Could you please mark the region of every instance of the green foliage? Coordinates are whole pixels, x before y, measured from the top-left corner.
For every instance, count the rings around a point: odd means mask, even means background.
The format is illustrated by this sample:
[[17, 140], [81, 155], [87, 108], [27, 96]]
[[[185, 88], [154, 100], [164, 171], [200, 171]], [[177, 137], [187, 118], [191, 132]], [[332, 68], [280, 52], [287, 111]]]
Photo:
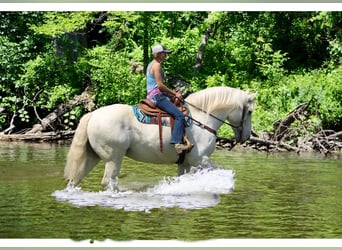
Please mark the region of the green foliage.
[[341, 23], [342, 13], [340, 12], [319, 12], [311, 18], [310, 21], [316, 29], [321, 31], [320, 33], [316, 34], [316, 38], [323, 39], [329, 43], [326, 49], [329, 53], [330, 59], [330, 63], [334, 63], [336, 65], [340, 65], [342, 56], [342, 30], [339, 28]]
[[77, 126], [79, 120], [83, 114], [83, 110], [82, 107], [75, 107], [75, 108], [68, 112], [63, 115], [63, 121], [64, 129], [75, 129]]
[[163, 63], [163, 67], [166, 72], [173, 75], [177, 75], [183, 78], [190, 79], [194, 76], [194, 68], [193, 68], [198, 47], [198, 42], [200, 35], [199, 30], [196, 28], [186, 33], [183, 37], [177, 38], [166, 38], [166, 37], [157, 42], [163, 44], [168, 48], [172, 49], [172, 53], [169, 55], [167, 60]]
[[254, 117], [255, 131], [268, 130], [272, 130], [274, 121], [285, 118], [286, 114], [298, 106], [303, 103], [309, 103], [309, 120], [312, 120], [315, 128], [319, 122], [320, 127], [339, 129], [342, 121], [342, 107], [341, 103], [342, 93], [342, 83], [341, 76], [342, 66], [330, 72], [323, 70], [317, 70], [303, 74], [292, 75], [285, 77], [279, 82], [277, 87], [267, 86], [261, 86], [265, 83], [253, 83], [258, 86], [254, 89], [258, 89], [257, 96], [257, 106]]
[[29, 122], [29, 116], [27, 111], [23, 109], [21, 109], [17, 112], [19, 113], [19, 118], [20, 118], [22, 122]]
[[104, 46], [90, 50], [87, 56], [87, 61], [91, 67], [90, 75], [95, 88], [95, 92], [96, 102], [101, 106], [116, 103], [121, 103], [134, 104], [140, 101], [146, 95], [146, 91], [144, 75], [140, 74], [133, 74], [131, 71], [131, 62], [128, 54], [124, 52], [122, 53], [114, 53]]
[[[307, 125], [313, 130], [320, 126], [327, 128], [340, 129], [342, 113], [341, 106], [341, 86], [342, 30], [339, 28], [342, 16], [341, 12], [227, 12], [223, 11], [209, 12], [177, 12], [173, 11], [157, 12], [2, 12], [0, 28], [0, 107], [5, 108], [7, 113], [17, 112], [22, 123], [34, 123], [33, 119], [28, 111], [33, 105], [46, 113], [57, 105], [67, 101], [84, 90], [86, 86], [92, 85], [97, 105], [102, 106], [114, 103], [135, 104], [146, 95], [145, 73], [133, 73], [131, 69], [133, 63], [145, 65], [151, 58], [150, 48], [159, 42], [174, 51], [163, 65], [166, 74], [178, 76], [191, 84], [191, 91], [197, 91], [211, 86], [225, 85], [257, 92], [255, 113], [253, 117], [253, 126], [256, 131], [273, 130], [273, 122], [282, 118], [301, 103], [310, 102]], [[65, 128], [74, 128], [83, 111], [76, 109], [66, 114], [63, 121]], [[199, 73], [193, 70], [196, 58], [204, 33], [208, 31], [208, 39], [201, 51], [204, 55]], [[0, 114], [0, 128], [4, 127], [9, 121], [10, 115]], [[230, 127], [223, 127], [218, 133], [227, 136], [231, 134]]]
[[[41, 22], [42, 14], [39, 12], [1, 12], [0, 37], [0, 107], [5, 108], [7, 114], [1, 114], [0, 121], [0, 129], [7, 123], [12, 116], [8, 115], [12, 112], [23, 112], [22, 107], [27, 104], [27, 99], [23, 90], [16, 85], [16, 82], [19, 81], [21, 74], [25, 71], [23, 64], [28, 60], [35, 57], [40, 52], [44, 52], [44, 46], [40, 46], [46, 41], [39, 36], [34, 36], [27, 26], [28, 22], [36, 22], [37, 24]], [[27, 122], [27, 115], [20, 117], [24, 122]]]
[[80, 30], [84, 29], [89, 22], [93, 21], [96, 13], [94, 12], [46, 12], [44, 16], [44, 24], [40, 25], [34, 24], [36, 23], [31, 23], [30, 27], [34, 32], [38, 34], [42, 34], [53, 37]]
[[281, 51], [274, 51], [271, 43], [265, 43], [263, 39], [259, 37], [257, 40], [255, 55], [255, 62], [258, 67], [258, 71], [260, 72], [260, 76], [262, 79], [269, 80], [274, 82], [278, 82], [286, 73], [284, 66], [284, 64], [288, 58], [286, 58], [286, 53], [282, 53]]
[[22, 89], [28, 99], [32, 100], [38, 91], [43, 90], [36, 101], [36, 104], [42, 107], [50, 109], [54, 107], [59, 103], [64, 102], [72, 97], [76, 93], [86, 85], [83, 83], [84, 69], [80, 63], [71, 62], [65, 57], [61, 56], [57, 56], [53, 53], [45, 53], [43, 57], [39, 56], [32, 60], [28, 61], [25, 65], [25, 71], [21, 76], [21, 77], [16, 83], [16, 87]]
[[0, 36], [0, 72], [2, 72], [0, 78], [0, 92], [1, 96], [9, 95], [14, 92], [13, 83], [18, 79], [18, 75], [22, 72], [21, 65], [23, 60], [24, 54], [23, 55], [21, 44], [17, 44], [11, 41], [6, 37]]

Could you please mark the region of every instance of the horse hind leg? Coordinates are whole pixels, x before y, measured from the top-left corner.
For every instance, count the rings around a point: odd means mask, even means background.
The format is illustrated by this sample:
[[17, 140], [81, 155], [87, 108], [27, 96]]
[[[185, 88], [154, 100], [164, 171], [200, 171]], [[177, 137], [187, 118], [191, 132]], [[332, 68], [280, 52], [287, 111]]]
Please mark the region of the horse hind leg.
[[64, 171], [64, 177], [68, 182], [68, 186], [77, 186], [82, 180], [90, 171], [97, 163], [100, 159], [96, 153], [92, 149], [89, 144], [87, 132], [87, 126], [90, 119], [93, 113], [88, 113], [82, 117], [78, 126], [71, 145], [68, 153], [67, 160]]
[[67, 179], [69, 188], [70, 187], [76, 187], [82, 180], [96, 165], [100, 160], [99, 156], [92, 150], [93, 149], [87, 148], [87, 150], [77, 157], [69, 156], [66, 165], [68, 166], [65, 170], [65, 178]]

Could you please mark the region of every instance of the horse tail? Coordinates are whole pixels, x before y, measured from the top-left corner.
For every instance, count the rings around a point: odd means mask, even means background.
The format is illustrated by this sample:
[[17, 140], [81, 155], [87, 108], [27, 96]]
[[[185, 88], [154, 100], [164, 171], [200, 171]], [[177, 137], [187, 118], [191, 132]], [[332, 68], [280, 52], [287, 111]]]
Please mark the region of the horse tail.
[[90, 119], [93, 113], [86, 113], [81, 119], [76, 130], [67, 156], [67, 160], [64, 171], [64, 178], [68, 181], [68, 185], [77, 186], [96, 164], [100, 159], [96, 153], [92, 150], [88, 140], [87, 130], [87, 126]]

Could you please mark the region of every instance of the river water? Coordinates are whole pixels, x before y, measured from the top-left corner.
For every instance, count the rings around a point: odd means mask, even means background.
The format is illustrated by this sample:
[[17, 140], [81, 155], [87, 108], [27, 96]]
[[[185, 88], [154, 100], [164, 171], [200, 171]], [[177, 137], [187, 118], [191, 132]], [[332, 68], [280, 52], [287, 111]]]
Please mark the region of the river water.
[[102, 240], [109, 239], [117, 241], [138, 240], [169, 240], [194, 241], [216, 239], [268, 239], [319, 238], [336, 239], [342, 237], [342, 166], [340, 156], [326, 157], [319, 154], [267, 153], [236, 148], [232, 151], [218, 150], [212, 155], [213, 168], [202, 167], [199, 171], [180, 177], [176, 176], [177, 171], [176, 166], [144, 164], [125, 158], [120, 177], [120, 193], [113, 193], [102, 190], [100, 184], [104, 167], [100, 162], [95, 168], [83, 181], [79, 189], [68, 189], [63, 179], [64, 165], [69, 145], [64, 145], [44, 143], [38, 144], [10, 142], [0, 144], [0, 238], [10, 239], [15, 238], [25, 239], [36, 238], [43, 239]]

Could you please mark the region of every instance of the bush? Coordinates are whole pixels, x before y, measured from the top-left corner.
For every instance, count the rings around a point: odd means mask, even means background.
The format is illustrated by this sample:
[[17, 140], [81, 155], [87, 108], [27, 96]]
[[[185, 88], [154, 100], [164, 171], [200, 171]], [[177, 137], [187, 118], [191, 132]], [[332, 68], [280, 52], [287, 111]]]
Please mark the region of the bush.
[[89, 51], [87, 60], [91, 67], [90, 76], [94, 85], [96, 103], [101, 106], [117, 103], [135, 104], [136, 103], [146, 96], [146, 83], [144, 74], [135, 74], [131, 72], [131, 62], [129, 56], [123, 52], [114, 52], [104, 47], [98, 47]]
[[256, 100], [257, 104], [255, 112], [253, 116], [253, 126], [256, 131], [267, 130], [272, 130], [274, 121], [285, 118], [286, 114], [291, 111], [299, 105], [303, 103], [309, 103], [308, 113], [308, 120], [313, 119], [316, 124], [318, 120], [321, 127], [339, 130], [342, 119], [342, 108], [341, 104], [342, 92], [342, 79], [341, 81], [342, 66], [330, 72], [325, 72], [325, 70], [316, 70], [306, 73], [287, 76], [282, 78], [277, 86], [271, 86], [257, 87], [265, 84], [261, 82], [254, 82], [255, 89], [258, 89]]
[[33, 60], [28, 61], [25, 65], [25, 72], [16, 83], [17, 88], [22, 89], [25, 94], [27, 99], [32, 100], [38, 91], [43, 90], [36, 102], [37, 105], [49, 109], [53, 108], [58, 104], [71, 98], [80, 91], [82, 91], [86, 84], [84, 80], [85, 74], [84, 69], [80, 67], [80, 63], [73, 62], [69, 60], [64, 56], [56, 56], [54, 52], [49, 52], [37, 57]]

